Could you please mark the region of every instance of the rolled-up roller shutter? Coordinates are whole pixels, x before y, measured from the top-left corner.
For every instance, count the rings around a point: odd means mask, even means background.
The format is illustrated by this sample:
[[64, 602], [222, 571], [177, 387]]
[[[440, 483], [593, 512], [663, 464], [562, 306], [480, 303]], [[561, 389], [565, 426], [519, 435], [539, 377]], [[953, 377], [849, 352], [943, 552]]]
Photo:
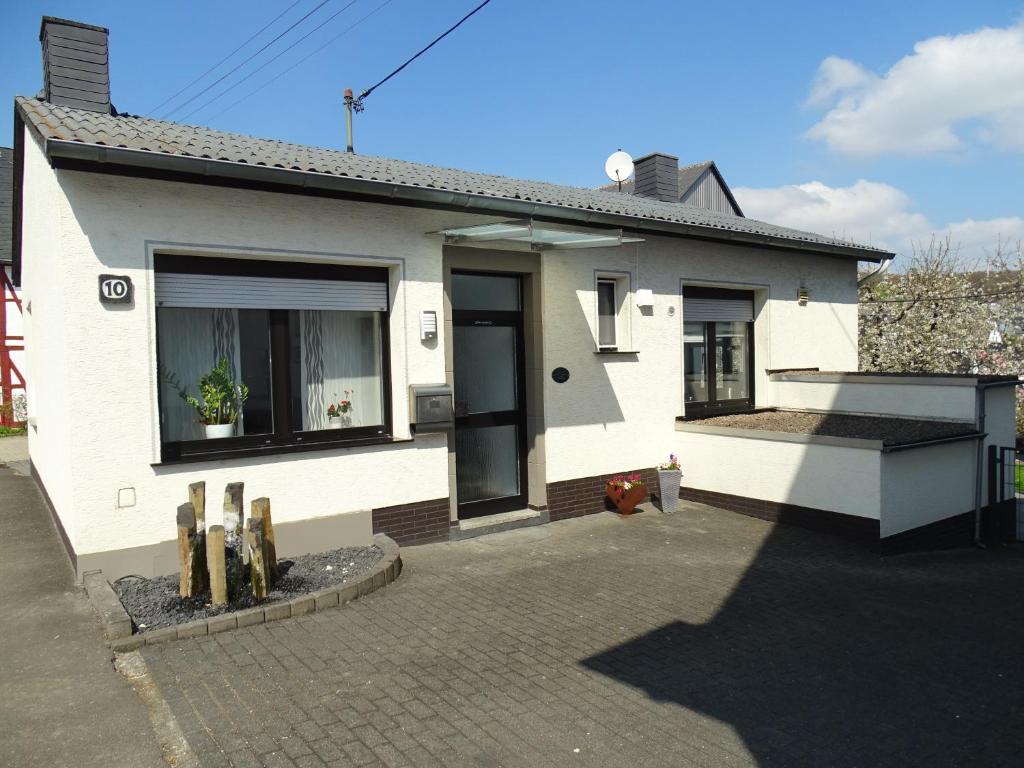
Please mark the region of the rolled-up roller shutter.
[[388, 288], [386, 283], [339, 280], [326, 280], [173, 273], [155, 273], [155, 290], [157, 305], [164, 307], [202, 307], [211, 308], [388, 311]]
[[684, 289], [683, 298], [684, 321], [709, 322], [728, 322], [733, 321], [752, 322], [754, 318], [753, 293], [746, 291], [740, 291], [697, 289]]

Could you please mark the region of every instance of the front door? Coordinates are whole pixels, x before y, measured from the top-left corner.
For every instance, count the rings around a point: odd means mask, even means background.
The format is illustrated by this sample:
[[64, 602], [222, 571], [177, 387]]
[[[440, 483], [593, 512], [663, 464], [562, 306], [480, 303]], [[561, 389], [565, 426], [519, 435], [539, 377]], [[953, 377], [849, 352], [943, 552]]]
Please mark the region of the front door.
[[455, 446], [458, 517], [462, 519], [525, 508], [526, 504], [526, 454], [523, 341], [522, 284], [520, 276], [459, 272], [451, 275], [455, 408]]

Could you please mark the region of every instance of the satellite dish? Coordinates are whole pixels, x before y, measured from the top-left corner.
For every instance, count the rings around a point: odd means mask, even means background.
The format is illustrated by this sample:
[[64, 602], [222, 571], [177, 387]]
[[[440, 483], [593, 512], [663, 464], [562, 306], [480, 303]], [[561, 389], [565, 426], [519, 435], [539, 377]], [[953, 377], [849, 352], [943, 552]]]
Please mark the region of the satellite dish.
[[609, 179], [619, 183], [620, 187], [622, 182], [627, 180], [633, 175], [634, 169], [634, 164], [630, 155], [622, 150], [618, 150], [610, 155], [606, 161], [605, 166], [605, 172]]

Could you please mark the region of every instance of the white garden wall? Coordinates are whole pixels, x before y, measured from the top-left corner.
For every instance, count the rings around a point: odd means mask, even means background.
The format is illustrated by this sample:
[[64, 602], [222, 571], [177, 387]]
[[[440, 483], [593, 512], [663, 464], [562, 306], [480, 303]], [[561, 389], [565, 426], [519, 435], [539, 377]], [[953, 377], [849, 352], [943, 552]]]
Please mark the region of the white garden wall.
[[[976, 380], [972, 378], [913, 377], [826, 375], [783, 374], [771, 375], [771, 406], [786, 409], [869, 414], [936, 420], [972, 421], [976, 418], [975, 388]], [[830, 368], [822, 365], [823, 371]]]
[[977, 443], [971, 440], [931, 446], [885, 454], [882, 463], [882, 510], [880, 535], [885, 537], [927, 524], [972, 511], [975, 504], [976, 455]]
[[687, 425], [680, 425], [676, 435], [676, 449], [683, 467], [683, 486], [690, 488], [835, 512], [864, 518], [879, 519], [882, 506], [881, 465], [883, 458], [878, 444], [868, 445], [871, 441], [848, 440], [801, 435], [752, 434], [753, 430], [721, 430], [721, 434], [694, 431]]

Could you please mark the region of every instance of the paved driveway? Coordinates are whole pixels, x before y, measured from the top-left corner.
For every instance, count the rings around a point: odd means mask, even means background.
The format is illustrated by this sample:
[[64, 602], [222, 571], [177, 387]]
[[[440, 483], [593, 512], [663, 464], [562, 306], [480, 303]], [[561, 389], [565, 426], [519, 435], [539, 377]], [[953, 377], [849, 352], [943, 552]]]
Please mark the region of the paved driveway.
[[603, 515], [458, 543], [406, 549], [406, 570], [396, 583], [346, 608], [206, 638], [145, 649], [144, 656], [190, 742], [206, 766], [412, 765], [529, 766], [874, 766], [1019, 765], [1024, 747], [1024, 560], [1018, 552], [966, 552], [882, 560], [844, 541], [694, 505], [672, 517], [646, 513], [629, 520]]

